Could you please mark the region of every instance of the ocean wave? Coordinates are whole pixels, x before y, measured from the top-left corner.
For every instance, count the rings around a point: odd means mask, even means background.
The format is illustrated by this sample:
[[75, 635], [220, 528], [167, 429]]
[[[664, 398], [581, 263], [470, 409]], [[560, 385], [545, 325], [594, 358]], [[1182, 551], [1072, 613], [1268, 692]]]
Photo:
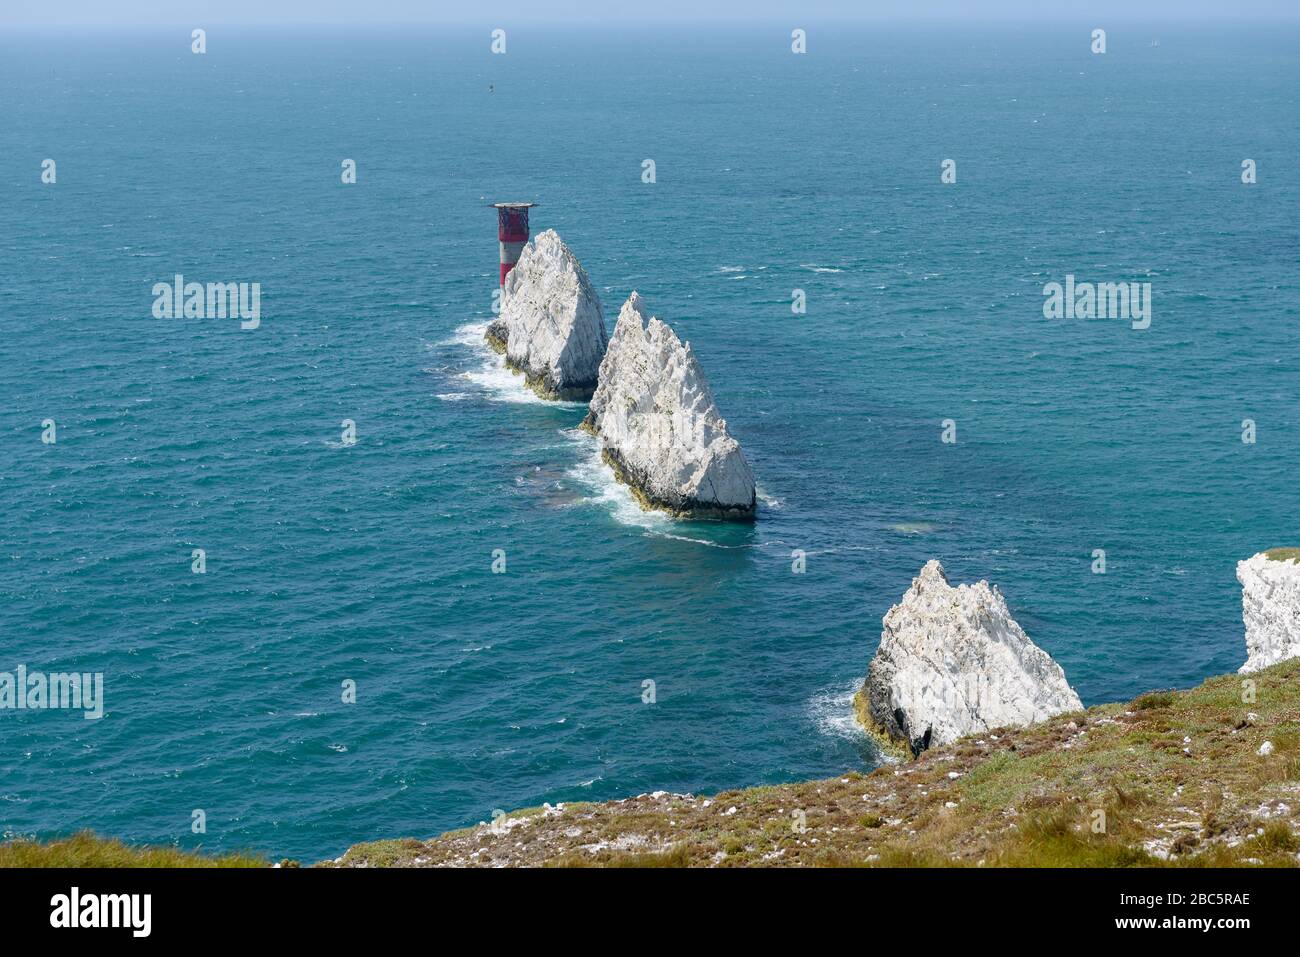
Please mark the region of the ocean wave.
[[700, 538], [659, 530], [648, 530], [647, 535], [668, 539], [703, 545], [715, 548], [732, 550], [749, 549], [756, 549], [768, 547], [770, 543], [753, 543], [727, 544], [708, 539]]
[[[459, 346], [469, 349], [480, 362], [477, 368], [460, 372], [456, 378], [476, 386], [489, 401], [517, 404], [541, 404], [562, 408], [582, 408], [586, 403], [565, 401], [552, 401], [541, 398], [526, 385], [524, 377], [506, 367], [505, 358], [491, 349], [483, 340], [488, 322], [459, 325], [450, 338], [439, 342], [438, 346]], [[459, 393], [446, 393], [453, 396]]]
[[488, 324], [487, 322], [465, 324], [457, 327], [449, 338], [438, 341], [435, 345], [440, 347], [451, 346], [462, 346], [487, 348], [483, 340]]
[[664, 532], [674, 521], [666, 514], [644, 510], [627, 485], [619, 482], [601, 456], [599, 441], [581, 430], [574, 428], [560, 431], [579, 451], [579, 459], [568, 471], [567, 475], [591, 493], [585, 498], [586, 502], [602, 508], [622, 524], [639, 527], [651, 531]]
[[[580, 458], [565, 474], [589, 492], [581, 502], [602, 508], [621, 524], [643, 529], [646, 535], [724, 549], [755, 549], [783, 545], [779, 542], [754, 542], [728, 543], [681, 533], [682, 523], [663, 512], [644, 509], [628, 487], [619, 481], [601, 456], [599, 440], [577, 428], [559, 430], [560, 434], [579, 449]], [[759, 499], [768, 508], [780, 509], [785, 504], [779, 499], [771, 498], [759, 490]]]
[[906, 522], [904, 523], [895, 523], [888, 526], [889, 530], [902, 534], [915, 535], [926, 534], [931, 533], [937, 530], [937, 525], [927, 522]]
[[859, 677], [851, 682], [823, 690], [814, 695], [807, 704], [806, 713], [819, 732], [829, 737], [855, 741], [869, 740], [870, 736], [858, 723], [854, 713], [853, 700], [864, 679]]

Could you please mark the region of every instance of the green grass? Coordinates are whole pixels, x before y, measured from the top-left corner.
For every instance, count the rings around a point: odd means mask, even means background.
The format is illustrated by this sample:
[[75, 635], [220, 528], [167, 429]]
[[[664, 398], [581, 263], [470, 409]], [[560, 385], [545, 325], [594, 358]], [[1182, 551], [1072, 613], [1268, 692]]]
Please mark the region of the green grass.
[[[420, 864], [462, 866], [893, 866], [1164, 867], [1300, 866], [1300, 659], [1293, 659], [1249, 676], [1222, 675], [1188, 691], [1151, 691], [1126, 704], [1102, 705], [1023, 729], [995, 729], [863, 774], [850, 771], [836, 778], [724, 792], [710, 797], [641, 795], [624, 801], [573, 805], [533, 821], [502, 839], [480, 828], [449, 833], [418, 845]], [[417, 852], [386, 842], [352, 848], [343, 862], [373, 865], [412, 863]], [[1271, 755], [1257, 754], [1264, 740], [1274, 743]]]
[[1133, 701], [1132, 708], [1137, 711], [1168, 707], [1175, 703], [1176, 697], [1174, 693], [1169, 691], [1158, 691], [1146, 693]]
[[[511, 812], [509, 829], [482, 824], [425, 840], [406, 838], [354, 845], [337, 866], [416, 866], [727, 867], [764, 866], [1295, 867], [1300, 863], [1300, 666], [1300, 657], [1251, 674], [1218, 676], [1189, 691], [1151, 691], [1126, 704], [1102, 705], [1025, 728], [995, 729], [865, 773], [851, 770], [834, 778], [727, 791], [710, 796], [647, 794], [609, 802], [582, 802]], [[266, 866], [268, 861], [244, 854], [209, 857], [168, 847], [139, 849], [83, 834], [46, 845], [23, 840], [0, 845], [0, 866]], [[1265, 740], [1274, 746], [1268, 756], [1257, 753]]]
[[1264, 833], [1258, 836], [1255, 847], [1264, 850], [1286, 852], [1294, 852], [1300, 849], [1300, 841], [1286, 823], [1280, 821], [1271, 823], [1265, 826]]
[[678, 868], [695, 866], [686, 847], [676, 847], [663, 852], [637, 852], [623, 854], [611, 860], [598, 859], [583, 853], [571, 853], [559, 858], [544, 862], [544, 866], [555, 867], [580, 868], [600, 866], [608, 866], [634, 868]]
[[1300, 548], [1289, 547], [1272, 549], [1265, 552], [1267, 558], [1277, 561], [1293, 561], [1300, 560]]
[[1032, 815], [1018, 827], [1017, 834], [996, 850], [991, 863], [997, 866], [1022, 867], [1129, 867], [1162, 863], [1139, 847], [1134, 846], [1115, 833], [1092, 834], [1088, 817], [1077, 807], [1063, 806]]
[[423, 842], [410, 838], [373, 841], [367, 844], [367, 866], [382, 867], [398, 865], [406, 863], [419, 856], [419, 852], [424, 846]]
[[145, 868], [239, 867], [267, 867], [270, 863], [262, 857], [241, 853], [210, 856], [166, 846], [129, 846], [118, 840], [100, 838], [89, 832], [81, 832], [68, 838], [44, 843], [20, 838], [0, 844], [0, 868], [43, 868], [47, 867], [100, 868], [140, 867]]

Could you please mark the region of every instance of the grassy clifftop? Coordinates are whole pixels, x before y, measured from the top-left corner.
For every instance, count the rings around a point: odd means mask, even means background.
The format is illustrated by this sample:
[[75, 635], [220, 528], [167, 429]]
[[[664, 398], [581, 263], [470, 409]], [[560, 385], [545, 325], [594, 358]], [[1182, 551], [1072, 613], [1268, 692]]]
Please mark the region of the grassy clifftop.
[[335, 863], [344, 866], [619, 866], [1297, 866], [1300, 862], [1300, 660], [1293, 659], [1249, 676], [1219, 676], [1190, 691], [1149, 693], [1127, 704], [1102, 705], [1029, 728], [975, 735], [907, 762], [821, 781], [729, 791], [707, 798], [659, 793], [614, 802], [570, 804], [516, 812], [495, 822], [425, 840], [403, 839], [356, 845]]
[[[329, 866], [1296, 866], [1300, 863], [1300, 658], [1245, 676], [1218, 676], [1187, 692], [1151, 692], [1128, 703], [1099, 706], [1025, 729], [991, 732], [923, 753], [920, 758], [820, 781], [728, 791], [709, 798], [659, 793], [603, 803], [578, 803], [518, 811], [494, 822], [424, 840], [398, 839], [356, 845]], [[0, 867], [101, 867], [268, 866], [269, 861], [245, 854], [210, 857], [170, 848], [137, 848], [82, 834], [47, 844], [23, 840], [0, 844]]]
[[0, 844], [0, 867], [13, 868], [47, 867], [94, 868], [138, 867], [176, 868], [181, 867], [267, 867], [270, 863], [259, 857], [241, 854], [210, 856], [170, 847], [130, 846], [117, 840], [101, 838], [84, 831], [69, 838], [45, 843], [21, 839]]

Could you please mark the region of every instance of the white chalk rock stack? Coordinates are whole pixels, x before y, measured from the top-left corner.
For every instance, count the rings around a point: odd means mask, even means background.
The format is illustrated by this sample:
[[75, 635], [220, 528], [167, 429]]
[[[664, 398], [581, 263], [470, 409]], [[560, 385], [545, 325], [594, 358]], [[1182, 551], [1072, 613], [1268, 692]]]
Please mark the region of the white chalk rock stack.
[[1242, 586], [1243, 613], [1247, 660], [1238, 673], [1252, 672], [1300, 655], [1300, 549], [1278, 549], [1255, 555], [1237, 564], [1237, 577]]
[[645, 507], [664, 510], [679, 517], [751, 521], [757, 508], [754, 477], [737, 441], [730, 435], [690, 344], [683, 344], [669, 327], [657, 318], [648, 318], [642, 298], [634, 291], [621, 311], [599, 372], [599, 382], [583, 427], [601, 439], [603, 456], [620, 480], [630, 487]]
[[507, 366], [524, 375], [530, 387], [547, 399], [586, 400], [593, 394], [601, 361], [608, 342], [602, 306], [583, 268], [554, 230], [546, 230], [532, 239], [523, 249], [518, 262], [507, 276], [502, 295], [500, 316], [487, 327], [486, 340], [497, 350], [505, 353]]
[[869, 727], [917, 754], [929, 747], [947, 744], [963, 736], [1004, 726], [1024, 726], [1083, 707], [1059, 665], [1030, 639], [1011, 616], [1003, 595], [985, 581], [951, 587], [938, 560], [926, 563], [901, 601], [885, 614], [880, 644], [856, 703], [859, 718]]

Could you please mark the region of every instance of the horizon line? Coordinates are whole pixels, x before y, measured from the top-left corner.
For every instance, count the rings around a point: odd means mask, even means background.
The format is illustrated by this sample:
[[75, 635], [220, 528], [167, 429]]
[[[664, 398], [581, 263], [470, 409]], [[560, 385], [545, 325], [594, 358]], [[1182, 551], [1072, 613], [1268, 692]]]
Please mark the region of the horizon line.
[[1069, 13], [1016, 14], [976, 12], [954, 16], [870, 13], [833, 17], [750, 17], [738, 24], [735, 18], [705, 16], [637, 17], [620, 18], [507, 16], [494, 19], [450, 19], [413, 16], [369, 19], [280, 17], [261, 19], [225, 19], [209, 17], [128, 22], [113, 18], [54, 21], [49, 19], [8, 21], [0, 20], [0, 30], [64, 31], [71, 30], [92, 30], [110, 32], [185, 29], [210, 26], [242, 29], [271, 28], [409, 28], [413, 27], [487, 29], [521, 26], [562, 29], [585, 28], [595, 29], [661, 27], [723, 27], [735, 31], [749, 31], [771, 27], [790, 29], [809, 26], [888, 25], [940, 26], [981, 24], [1026, 27], [1070, 24], [1104, 28], [1111, 24], [1137, 24], [1173, 27], [1206, 24], [1227, 25], [1300, 24], [1300, 7], [1290, 14], [1273, 11], [1259, 14], [1223, 13], [1131, 14], [1092, 15]]

